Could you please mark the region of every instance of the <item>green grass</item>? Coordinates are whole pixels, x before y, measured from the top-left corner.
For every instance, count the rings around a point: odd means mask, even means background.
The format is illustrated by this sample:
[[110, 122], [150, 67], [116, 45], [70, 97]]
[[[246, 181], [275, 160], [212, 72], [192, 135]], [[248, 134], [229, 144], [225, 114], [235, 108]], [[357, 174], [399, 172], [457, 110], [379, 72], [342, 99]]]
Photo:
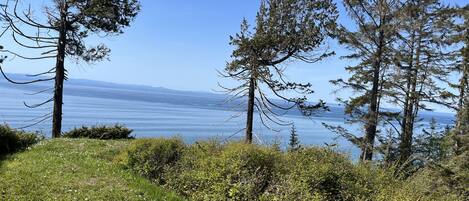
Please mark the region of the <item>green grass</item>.
[[112, 162], [115, 155], [129, 144], [129, 141], [110, 141], [75, 139], [57, 139], [43, 141], [26, 151], [12, 155], [0, 161], [0, 200], [124, 200], [182, 200], [173, 193], [168, 192], [153, 184], [143, 177], [137, 176], [130, 171], [122, 168]]

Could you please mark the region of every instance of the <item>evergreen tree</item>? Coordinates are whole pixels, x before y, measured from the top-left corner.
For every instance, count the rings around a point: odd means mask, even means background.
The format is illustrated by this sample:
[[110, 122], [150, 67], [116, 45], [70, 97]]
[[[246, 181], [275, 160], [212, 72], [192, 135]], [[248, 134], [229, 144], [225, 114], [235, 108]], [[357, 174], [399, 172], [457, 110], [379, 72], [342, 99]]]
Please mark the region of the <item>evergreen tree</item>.
[[[268, 127], [268, 122], [283, 125], [291, 125], [277, 117], [283, 112], [296, 107], [305, 113], [309, 115], [312, 110], [323, 107], [324, 103], [321, 100], [318, 104], [308, 105], [305, 97], [313, 92], [309, 83], [304, 84], [287, 81], [284, 75], [286, 64], [296, 60], [312, 63], [316, 62], [332, 54], [331, 52], [318, 50], [328, 37], [332, 36], [336, 26], [337, 13], [335, 4], [330, 0], [262, 0], [256, 19], [256, 26], [250, 30], [247, 20], [243, 20], [240, 33], [232, 36], [230, 44], [236, 47], [232, 54], [233, 60], [227, 64], [222, 75], [240, 82], [238, 86], [232, 88], [228, 87], [223, 87], [228, 93], [232, 94], [237, 98], [247, 98], [247, 118], [245, 132], [245, 143], [252, 143], [254, 111], [258, 113], [263, 124]], [[287, 96], [290, 91], [297, 92], [302, 96], [292, 98]], [[268, 97], [269, 92], [283, 101], [281, 102], [275, 101]]]
[[457, 86], [459, 93], [458, 110], [455, 133], [456, 143], [456, 151], [459, 153], [467, 151], [469, 130], [469, 4], [468, 6], [458, 9], [459, 16], [464, 20], [459, 26], [458, 25], [456, 31], [461, 34], [458, 34], [458, 41], [462, 41], [463, 45], [457, 58], [456, 68], [460, 75], [459, 83]]
[[394, 164], [397, 160], [399, 155], [398, 152], [398, 138], [396, 138], [396, 129], [392, 128], [393, 127], [389, 127], [385, 129], [385, 134], [387, 135], [381, 135], [377, 138], [380, 143], [376, 148], [378, 152], [382, 155], [381, 164], [385, 167], [390, 167], [394, 165]]
[[[46, 22], [40, 22], [36, 20], [31, 9], [21, 11], [18, 6], [19, 0], [15, 0], [12, 5], [10, 0], [3, 7], [2, 18], [6, 21], [12, 37], [13, 41], [23, 48], [41, 50], [40, 56], [26, 56], [11, 50], [2, 50], [5, 52], [21, 58], [30, 60], [49, 59], [55, 59], [55, 66], [50, 70], [39, 75], [55, 74], [52, 78], [34, 80], [27, 82], [16, 82], [8, 78], [0, 67], [3, 76], [9, 81], [16, 84], [27, 84], [44, 81], [54, 81], [53, 97], [45, 102], [33, 105], [28, 107], [38, 107], [53, 101], [53, 112], [43, 116], [42, 121], [52, 117], [52, 137], [60, 137], [61, 133], [62, 121], [63, 90], [66, 77], [65, 58], [73, 59], [77, 62], [82, 61], [89, 63], [100, 61], [107, 58], [111, 50], [102, 44], [92, 47], [87, 47], [85, 41], [91, 34], [100, 35], [114, 35], [123, 33], [123, 28], [128, 27], [139, 11], [139, 4], [137, 0], [54, 0], [45, 8], [43, 13], [46, 17]], [[31, 30], [38, 30], [34, 33], [30, 33]]]
[[413, 152], [412, 146], [416, 124], [418, 120], [418, 115], [421, 110], [431, 110], [427, 103], [442, 103], [436, 99], [447, 90], [438, 84], [442, 80], [446, 80], [450, 72], [447, 65], [448, 53], [444, 51], [447, 46], [444, 40], [447, 30], [437, 25], [447, 23], [447, 16], [442, 12], [447, 9], [442, 6], [438, 0], [428, 0], [426, 1], [407, 1], [401, 10], [400, 15], [399, 40], [394, 44], [395, 52], [393, 59], [394, 64], [393, 75], [391, 79], [392, 90], [387, 91], [390, 102], [402, 108], [399, 118], [397, 119], [400, 123], [399, 161], [402, 163], [407, 162]]
[[429, 124], [427, 129], [424, 128], [421, 135], [417, 136], [415, 143], [415, 152], [422, 160], [423, 165], [428, 161], [433, 162], [440, 161], [444, 159], [446, 155], [445, 141], [445, 137], [449, 131], [447, 130], [438, 128], [438, 125], [436, 119], [432, 118]]
[[334, 84], [339, 86], [343, 89], [351, 89], [355, 95], [348, 100], [338, 100], [345, 105], [345, 113], [349, 115], [348, 123], [354, 124], [356, 123], [363, 124], [364, 130], [363, 138], [353, 134], [341, 127], [326, 125], [326, 127], [339, 134], [347, 138], [361, 148], [361, 160], [372, 160], [375, 141], [377, 135], [380, 116], [383, 114], [380, 109], [382, 96], [388, 77], [386, 77], [390, 62], [390, 51], [389, 47], [395, 38], [396, 33], [395, 26], [396, 21], [395, 14], [399, 6], [399, 1], [395, 0], [361, 1], [344, 0], [344, 5], [348, 12], [356, 27], [352, 31], [342, 26], [339, 31], [339, 42], [353, 53], [343, 58], [360, 61], [357, 65], [345, 67], [347, 71], [353, 75], [347, 80], [340, 79], [331, 81]]
[[294, 124], [293, 124], [290, 131], [290, 135], [288, 147], [288, 150], [293, 151], [297, 151], [301, 147], [296, 128]]

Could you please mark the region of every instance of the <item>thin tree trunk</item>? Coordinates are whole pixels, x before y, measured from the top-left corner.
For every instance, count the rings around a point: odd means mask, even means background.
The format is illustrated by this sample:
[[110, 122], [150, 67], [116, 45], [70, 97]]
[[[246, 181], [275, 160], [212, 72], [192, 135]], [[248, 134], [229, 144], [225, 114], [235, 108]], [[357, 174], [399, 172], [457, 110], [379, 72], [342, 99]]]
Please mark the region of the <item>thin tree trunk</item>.
[[411, 149], [412, 145], [413, 129], [413, 123], [412, 119], [414, 118], [412, 114], [414, 113], [414, 108], [412, 103], [410, 103], [406, 109], [404, 126], [403, 129], [401, 136], [400, 151], [400, 161], [403, 162], [407, 161], [407, 160], [411, 155], [412, 150]]
[[365, 141], [365, 145], [362, 149], [361, 159], [364, 161], [367, 160], [372, 160], [375, 139], [376, 135], [378, 118], [378, 110], [377, 112], [378, 104], [378, 100], [380, 73], [382, 59], [382, 55], [384, 43], [384, 31], [381, 30], [379, 34], [379, 44], [374, 64], [373, 65], [373, 84], [371, 93], [370, 106], [368, 109], [368, 114], [367, 121], [365, 127], [366, 134], [364, 139]]
[[[404, 108], [404, 117], [402, 121], [402, 129], [401, 133], [400, 140], [401, 141], [399, 147], [400, 153], [400, 157], [399, 161], [403, 163], [404, 162], [409, 158], [411, 154], [412, 138], [413, 125], [411, 124], [411, 120], [413, 117], [413, 104], [414, 106], [412, 99], [413, 99], [412, 94], [415, 92], [412, 92], [412, 84], [410, 84], [410, 88], [409, 95], [405, 98], [407, 99]], [[414, 76], [410, 76], [409, 82], [410, 81], [412, 81]]]
[[399, 160], [401, 164], [408, 160], [412, 153], [412, 145], [413, 135], [414, 123], [416, 116], [416, 112], [418, 105], [418, 99], [416, 90], [417, 86], [418, 74], [420, 66], [420, 57], [421, 39], [422, 38], [418, 37], [418, 44], [415, 53], [415, 63], [412, 56], [411, 62], [416, 65], [412, 65], [409, 69], [408, 86], [407, 84], [409, 90], [406, 96], [406, 103], [404, 112], [403, 125], [401, 136], [401, 140], [399, 148], [400, 148], [400, 158]]
[[[467, 123], [468, 125], [467, 119], [464, 118], [464, 113], [468, 104], [469, 98], [468, 94], [467, 94], [469, 86], [469, 57], [469, 34], [469, 30], [467, 30], [465, 40], [465, 46], [462, 51], [463, 57], [462, 69], [462, 73], [459, 85], [459, 96], [458, 109], [456, 125], [456, 130], [455, 128], [457, 138], [466, 134], [467, 128]], [[455, 150], [458, 155], [460, 150], [461, 150], [463, 145], [456, 139]]]
[[408, 146], [405, 142], [408, 142], [407, 137], [408, 136], [407, 132], [408, 120], [410, 111], [409, 107], [411, 104], [411, 89], [412, 71], [414, 59], [414, 53], [415, 35], [415, 31], [414, 31], [411, 37], [411, 43], [410, 58], [409, 62], [410, 61], [407, 72], [406, 79], [406, 88], [404, 100], [403, 113], [403, 117], [401, 123], [401, 130], [399, 148], [399, 160], [401, 163], [402, 154], [408, 151], [406, 151]]
[[[460, 126], [461, 128], [461, 122], [460, 120], [461, 116], [461, 112], [466, 98], [467, 100], [466, 93], [468, 87], [468, 83], [469, 75], [468, 76], [469, 70], [469, 36], [467, 35], [466, 36], [465, 46], [462, 51], [463, 57], [461, 73], [462, 73], [459, 85], [459, 95], [458, 110], [459, 108], [458, 115], [458, 119], [456, 127], [458, 131]], [[465, 31], [469, 34], [469, 30]]]
[[253, 126], [253, 121], [254, 109], [255, 89], [255, 81], [253, 77], [253, 75], [251, 75], [249, 86], [248, 102], [247, 117], [246, 127], [245, 140], [246, 143], [252, 143], [253, 137], [253, 132], [252, 134]]
[[56, 63], [55, 74], [54, 99], [53, 117], [52, 130], [52, 137], [57, 138], [61, 136], [62, 122], [62, 117], [63, 95], [63, 86], [65, 78], [65, 72], [64, 61], [65, 57], [66, 35], [66, 14], [67, 10], [65, 2], [61, 6], [61, 15], [59, 35], [58, 48], [58, 53]]

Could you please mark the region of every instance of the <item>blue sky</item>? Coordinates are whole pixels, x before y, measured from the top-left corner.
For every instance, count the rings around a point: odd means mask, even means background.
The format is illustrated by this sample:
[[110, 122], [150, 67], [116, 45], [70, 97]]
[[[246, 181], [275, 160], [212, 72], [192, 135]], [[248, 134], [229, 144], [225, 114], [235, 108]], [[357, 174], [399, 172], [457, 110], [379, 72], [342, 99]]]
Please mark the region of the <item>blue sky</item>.
[[[204, 91], [218, 90], [217, 81], [226, 82], [217, 76], [216, 69], [222, 70], [229, 58], [232, 49], [229, 45], [229, 36], [238, 32], [241, 20], [245, 17], [252, 23], [260, 2], [256, 0], [202, 0], [198, 1], [188, 0], [141, 0], [142, 10], [136, 20], [131, 27], [126, 29], [124, 34], [117, 37], [107, 38], [94, 38], [90, 40], [90, 44], [102, 42], [108, 45], [112, 50], [110, 61], [106, 61], [92, 65], [68, 63], [69, 74], [71, 78], [80, 78], [130, 84], [146, 85], [185, 90]], [[329, 102], [334, 101], [336, 96], [331, 94], [333, 88], [328, 81], [340, 77], [347, 77], [344, 67], [350, 62], [338, 58], [346, 52], [332, 41], [330, 45], [338, 54], [318, 64], [291, 63], [286, 75], [293, 80], [299, 80], [312, 83], [316, 92], [312, 99], [322, 98]], [[54, 60], [39, 62], [23, 62], [16, 58], [4, 64], [6, 71], [14, 73], [30, 73], [32, 69], [38, 72], [53, 65]], [[340, 2], [338, 1], [341, 23], [350, 24]], [[47, 3], [47, 0], [38, 1], [29, 0], [36, 5]], [[467, 4], [468, 0], [448, 1], [447, 2]], [[0, 42], [7, 48], [10, 44], [3, 39]], [[41, 14], [38, 9], [35, 14]]]

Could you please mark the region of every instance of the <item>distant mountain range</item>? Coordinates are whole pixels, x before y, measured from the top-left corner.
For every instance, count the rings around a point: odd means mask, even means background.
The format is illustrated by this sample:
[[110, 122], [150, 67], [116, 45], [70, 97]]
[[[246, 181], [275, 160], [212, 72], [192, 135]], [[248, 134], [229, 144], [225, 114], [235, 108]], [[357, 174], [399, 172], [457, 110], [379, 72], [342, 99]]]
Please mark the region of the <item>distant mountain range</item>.
[[[224, 94], [218, 94], [206, 92], [201, 92], [174, 90], [160, 87], [156, 87], [137, 85], [120, 84], [107, 82], [81, 79], [70, 79], [65, 82], [64, 91], [65, 96], [72, 96], [98, 98], [118, 100], [152, 102], [166, 103], [189, 106], [205, 109], [228, 110], [244, 110], [244, 108], [237, 107], [238, 103], [227, 103], [228, 96]], [[15, 89], [32, 92], [40, 91], [49, 88], [53, 86], [53, 82], [44, 82], [27, 85], [18, 85], [7, 82], [3, 77], [0, 77], [0, 87], [5, 87], [11, 89]], [[345, 117], [343, 114], [343, 107], [334, 103], [328, 103], [330, 110], [329, 112], [320, 112], [316, 114], [325, 117]], [[445, 113], [427, 112], [423, 112], [422, 117], [427, 120], [434, 116], [445, 116], [448, 122], [452, 120], [454, 114]], [[7, 74], [12, 79], [18, 81], [24, 81], [34, 79], [22, 74]], [[286, 114], [290, 115], [300, 115], [299, 111], [292, 110]], [[283, 104], [279, 100], [278, 103]]]

